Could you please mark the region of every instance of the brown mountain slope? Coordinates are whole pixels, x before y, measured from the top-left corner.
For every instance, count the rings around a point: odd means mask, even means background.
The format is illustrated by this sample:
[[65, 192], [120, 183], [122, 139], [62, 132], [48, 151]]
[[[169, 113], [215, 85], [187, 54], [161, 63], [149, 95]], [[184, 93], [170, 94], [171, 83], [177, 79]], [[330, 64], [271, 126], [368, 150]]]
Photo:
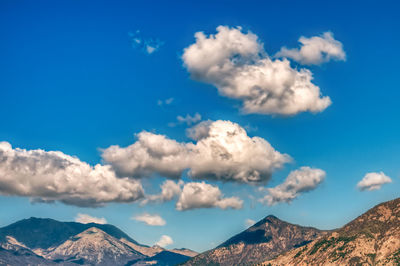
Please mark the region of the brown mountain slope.
[[314, 228], [301, 226], [288, 223], [280, 220], [274, 216], [268, 216], [243, 232], [233, 237], [214, 249], [201, 254], [188, 261], [185, 265], [251, 265], [262, 262], [267, 258], [272, 258], [280, 254], [296, 247], [302, 246], [310, 242], [326, 232]]
[[380, 204], [371, 209], [343, 227], [317, 239], [303, 247], [292, 250], [272, 260], [266, 261], [262, 265], [400, 265], [400, 198]]

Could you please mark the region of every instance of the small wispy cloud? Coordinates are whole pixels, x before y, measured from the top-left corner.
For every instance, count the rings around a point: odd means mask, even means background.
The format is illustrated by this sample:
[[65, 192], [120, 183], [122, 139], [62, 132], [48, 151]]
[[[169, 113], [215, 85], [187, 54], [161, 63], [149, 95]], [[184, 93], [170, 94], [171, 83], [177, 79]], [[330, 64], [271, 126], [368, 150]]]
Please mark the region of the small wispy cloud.
[[106, 224], [107, 222], [107, 220], [106, 219], [102, 217], [103, 218], [94, 217], [87, 214], [78, 213], [76, 217], [75, 216], [75, 221], [81, 223], [85, 224], [90, 223], [102, 224]]
[[254, 220], [250, 219], [246, 219], [244, 225], [245, 223], [245, 227], [249, 227], [253, 226], [256, 222]]
[[174, 127], [180, 124], [185, 124], [188, 126], [190, 126], [200, 121], [201, 121], [202, 118], [200, 114], [196, 112], [192, 117], [190, 114], [188, 114], [185, 116], [180, 116], [182, 115], [177, 116], [177, 122], [172, 122], [168, 124], [168, 126], [173, 127]]
[[131, 32], [130, 31], [129, 35], [131, 42], [131, 44], [133, 48], [138, 49], [148, 54], [152, 54], [160, 49], [160, 48], [164, 43], [164, 42], [158, 39], [143, 37], [139, 30], [133, 33]]
[[173, 103], [172, 102], [175, 100], [173, 99], [175, 98], [172, 97], [168, 98], [164, 100], [161, 99], [157, 100], [157, 105], [161, 106], [165, 105], [169, 105]]
[[132, 219], [138, 221], [143, 222], [148, 225], [153, 226], [163, 226], [167, 223], [166, 222], [160, 215], [156, 214], [143, 213], [143, 214], [138, 215], [131, 218]]

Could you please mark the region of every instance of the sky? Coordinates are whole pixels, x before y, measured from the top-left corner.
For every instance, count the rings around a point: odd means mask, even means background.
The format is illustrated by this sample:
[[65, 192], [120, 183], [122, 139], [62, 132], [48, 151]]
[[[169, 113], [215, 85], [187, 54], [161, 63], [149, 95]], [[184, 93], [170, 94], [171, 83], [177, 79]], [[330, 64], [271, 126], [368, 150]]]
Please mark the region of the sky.
[[245, 1], [13, 1], [5, 0], [0, 2], [0, 114], [0, 227], [31, 216], [46, 217], [64, 221], [112, 223], [145, 245], [161, 244], [169, 248], [184, 247], [199, 251], [209, 250], [269, 214], [290, 222], [325, 229], [340, 227], [375, 205], [399, 196], [400, 109], [398, 103], [400, 88], [398, 69], [400, 43], [398, 5], [395, 1]]

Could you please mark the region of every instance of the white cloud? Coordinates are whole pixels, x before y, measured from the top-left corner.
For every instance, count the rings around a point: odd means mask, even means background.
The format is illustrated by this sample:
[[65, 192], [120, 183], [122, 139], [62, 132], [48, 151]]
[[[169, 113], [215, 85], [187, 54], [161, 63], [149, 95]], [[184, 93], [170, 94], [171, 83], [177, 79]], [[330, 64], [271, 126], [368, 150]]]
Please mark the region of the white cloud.
[[251, 219], [246, 219], [244, 225], [245, 223], [245, 227], [247, 228], [252, 226], [257, 222]]
[[387, 176], [382, 172], [370, 172], [372, 173], [367, 173], [363, 178], [357, 185], [358, 188], [362, 191], [367, 190], [371, 191], [380, 189], [383, 184], [390, 183], [392, 182], [391, 178]]
[[149, 202], [163, 202], [170, 201], [174, 198], [179, 197], [181, 193], [181, 186], [185, 183], [181, 180], [177, 183], [171, 180], [167, 180], [163, 182], [164, 183], [160, 186], [161, 188], [161, 192], [160, 194], [152, 195], [146, 195], [145, 199], [142, 202], [143, 205], [148, 203]]
[[157, 105], [162, 106], [164, 105], [168, 105], [172, 104], [173, 100], [174, 102], [174, 98], [170, 97], [172, 98], [168, 98], [164, 100], [159, 100], [157, 101]]
[[166, 222], [162, 217], [157, 214], [154, 214], [145, 213], [132, 217], [133, 220], [140, 221], [146, 223], [147, 225], [154, 226], [163, 226], [167, 223]]
[[346, 55], [342, 47], [342, 43], [334, 39], [332, 32], [326, 32], [321, 36], [316, 36], [309, 38], [303, 36], [298, 40], [301, 44], [300, 49], [289, 49], [284, 47], [275, 55], [278, 57], [283, 57], [290, 58], [302, 64], [309, 65], [315, 64], [319, 64], [333, 60], [339, 60], [346, 61]]
[[107, 221], [106, 219], [102, 217], [103, 218], [94, 217], [87, 214], [78, 213], [76, 217], [75, 216], [75, 221], [81, 223], [87, 224], [88, 223], [105, 224], [107, 223]]
[[190, 126], [190, 125], [194, 124], [199, 121], [201, 120], [201, 115], [199, 113], [195, 113], [194, 117], [188, 114], [184, 117], [180, 116], [177, 116], [177, 120], [181, 123], [185, 123]]
[[144, 193], [140, 182], [127, 178], [118, 178], [109, 165], [105, 166], [98, 164], [93, 166], [81, 161], [76, 157], [69, 156], [59, 151], [29, 150], [14, 148], [7, 142], [0, 142], [0, 194], [30, 197], [40, 202], [60, 201], [66, 204], [81, 206], [92, 207], [101, 206], [109, 202], [133, 202], [143, 197]]
[[195, 182], [191, 182], [186, 184], [183, 188], [182, 192], [176, 205], [176, 210], [187, 210], [201, 208], [212, 208], [217, 207], [223, 209], [231, 208], [234, 209], [241, 209], [244, 202], [237, 197], [224, 198], [219, 188], [203, 182], [199, 183]]
[[273, 188], [267, 188], [268, 194], [262, 199], [260, 201], [269, 205], [273, 205], [279, 203], [284, 202], [288, 203], [299, 196], [302, 193], [307, 192], [313, 190], [324, 180], [326, 175], [325, 171], [318, 169], [307, 167], [301, 167], [300, 169], [291, 172], [283, 183]]
[[112, 165], [118, 174], [122, 176], [128, 175], [132, 177], [137, 178], [159, 174], [166, 177], [178, 179], [181, 175], [182, 171], [188, 167], [188, 155], [189, 151], [186, 144], [169, 139], [165, 136], [144, 131], [136, 135], [138, 140], [133, 144], [125, 148], [120, 147], [117, 145], [112, 146], [102, 151], [102, 157], [104, 161]]
[[151, 54], [159, 50], [164, 43], [158, 39], [148, 38], [143, 37], [138, 29], [135, 33], [129, 33], [129, 36], [131, 40], [132, 47], [136, 49], [138, 49], [148, 54]]
[[218, 208], [225, 209], [229, 208], [238, 209], [242, 208], [242, 201], [237, 197], [224, 198], [219, 188], [210, 184], [194, 182], [185, 183], [181, 180], [176, 183], [171, 180], [166, 180], [161, 186], [161, 193], [154, 195], [147, 195], [142, 202], [143, 205], [152, 202], [164, 202], [169, 201], [175, 198], [179, 198], [176, 204], [176, 209], [180, 211], [199, 208]]
[[170, 236], [166, 235], [162, 235], [159, 241], [154, 244], [157, 245], [161, 247], [165, 247], [174, 243], [173, 239]]
[[254, 183], [268, 181], [273, 171], [280, 168], [291, 159], [288, 155], [279, 153], [264, 139], [259, 137], [249, 137], [244, 129], [234, 122], [218, 120], [220, 121], [205, 121], [188, 130], [188, 134], [196, 143], [180, 143], [163, 135], [159, 135], [144, 131], [137, 135], [138, 139], [135, 143], [125, 148], [116, 145], [103, 150], [102, 157], [104, 161], [110, 164], [119, 175], [137, 178], [156, 174], [171, 178], [180, 178], [184, 171], [189, 169], [188, 175], [193, 179], [212, 180], [231, 181], [245, 183]]
[[243, 33], [240, 27], [234, 28], [219, 26], [215, 35], [206, 36], [202, 31], [195, 34], [196, 42], [185, 49], [182, 58], [185, 66], [193, 79], [214, 85], [222, 96], [239, 100], [243, 102], [242, 110], [246, 113], [293, 115], [302, 112], [309, 111], [314, 113], [324, 111], [331, 103], [330, 97], [321, 97], [320, 88], [312, 83], [312, 73], [306, 69], [297, 70], [291, 67], [288, 59], [271, 59], [264, 50], [263, 45], [252, 32]]

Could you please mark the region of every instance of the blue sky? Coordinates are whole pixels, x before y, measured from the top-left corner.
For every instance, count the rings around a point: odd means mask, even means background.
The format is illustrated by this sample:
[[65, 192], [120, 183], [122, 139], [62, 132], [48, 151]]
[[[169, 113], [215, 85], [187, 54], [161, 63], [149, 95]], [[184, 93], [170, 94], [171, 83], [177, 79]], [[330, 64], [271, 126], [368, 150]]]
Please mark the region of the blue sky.
[[[274, 187], [283, 182], [290, 172], [302, 166], [324, 169], [327, 178], [314, 190], [302, 194], [291, 202], [269, 206], [250, 199], [249, 195], [260, 198], [257, 186], [233, 182], [205, 182], [217, 186], [228, 197], [240, 197], [244, 205], [240, 210], [211, 208], [180, 211], [175, 209], [175, 200], [161, 204], [111, 203], [99, 208], [85, 208], [59, 203], [31, 203], [29, 197], [0, 196], [0, 226], [31, 216], [48, 217], [68, 221], [74, 219], [79, 212], [102, 218], [124, 230], [139, 242], [152, 245], [164, 234], [172, 237], [175, 243], [167, 247], [187, 247], [199, 251], [209, 249], [244, 229], [245, 219], [258, 220], [272, 213], [290, 222], [327, 229], [341, 226], [377, 203], [398, 197], [399, 188], [400, 112], [398, 101], [400, 95], [398, 69], [400, 43], [398, 5], [395, 1], [338, 1], [327, 3], [316, 1], [205, 1], [196, 3], [185, 1], [113, 1], [1, 1], [0, 6], [0, 96], [0, 141], [7, 141], [15, 147], [31, 150], [62, 151], [92, 165], [103, 162], [100, 150], [113, 145], [128, 146], [135, 142], [135, 134], [145, 130], [182, 142], [192, 141], [185, 134], [188, 125], [177, 123], [177, 116], [200, 114], [203, 120], [229, 120], [247, 129], [247, 135], [264, 138], [279, 152], [289, 154], [294, 160], [275, 173], [265, 186]], [[302, 112], [288, 117], [260, 114], [245, 114], [239, 110], [240, 101], [220, 95], [214, 85], [194, 80], [182, 61], [183, 49], [195, 43], [194, 33], [215, 34], [219, 25], [233, 27], [241, 26], [243, 34], [250, 31], [256, 35], [267, 53], [272, 56], [283, 47], [299, 48], [298, 39], [302, 36], [309, 38], [330, 31], [343, 45], [347, 60], [307, 66], [291, 61], [293, 68], [308, 68], [313, 74], [313, 82], [333, 103], [319, 113]], [[359, 191], [356, 186], [366, 173], [383, 171], [393, 182], [373, 191]], [[129, 218], [145, 212], [160, 215], [167, 223], [163, 226], [149, 226]], [[161, 44], [151, 55], [141, 46], [133, 45], [132, 33], [138, 31], [142, 41]], [[146, 193], [157, 193], [163, 177], [141, 179]], [[183, 181], [191, 182], [186, 175]]]

